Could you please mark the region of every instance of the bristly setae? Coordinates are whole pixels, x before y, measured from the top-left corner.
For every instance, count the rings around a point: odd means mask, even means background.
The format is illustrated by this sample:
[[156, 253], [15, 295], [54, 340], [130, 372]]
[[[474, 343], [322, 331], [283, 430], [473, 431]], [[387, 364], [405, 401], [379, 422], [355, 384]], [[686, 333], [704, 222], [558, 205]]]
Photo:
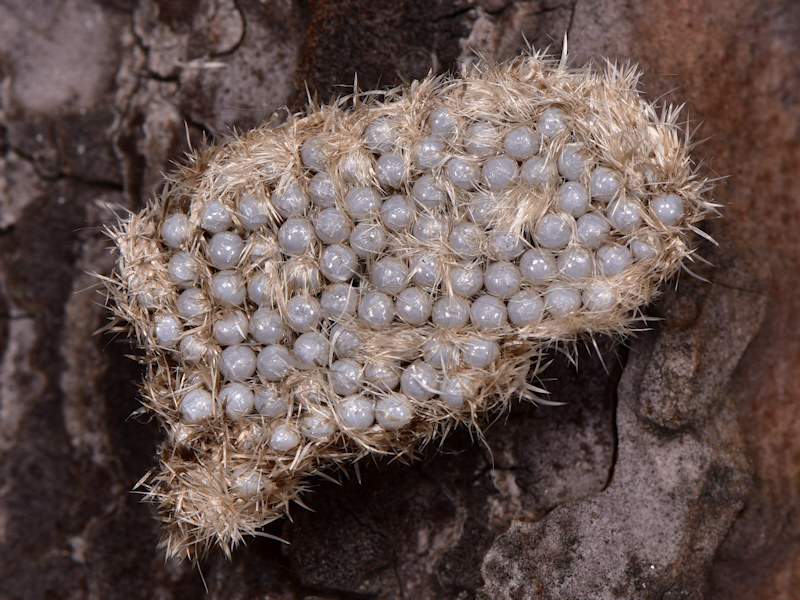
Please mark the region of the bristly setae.
[[455, 76], [433, 77], [384, 92], [358, 93], [329, 105], [311, 107], [278, 126], [270, 124], [194, 152], [144, 210], [125, 219], [109, 232], [120, 253], [116, 270], [106, 281], [116, 328], [134, 332], [148, 368], [142, 389], [144, 407], [158, 416], [169, 434], [160, 451], [160, 471], [146, 479], [149, 498], [160, 506], [168, 555], [197, 558], [216, 545], [226, 551], [287, 511], [313, 474], [369, 456], [407, 457], [460, 422], [475, 427], [515, 398], [531, 398], [539, 358], [549, 346], [585, 335], [625, 333], [663, 280], [674, 275], [691, 251], [690, 232], [715, 206], [706, 198], [707, 180], [696, 174], [675, 108], [657, 109], [636, 91], [638, 72], [632, 68], [571, 68], [538, 54], [526, 54], [502, 64], [479, 64]]

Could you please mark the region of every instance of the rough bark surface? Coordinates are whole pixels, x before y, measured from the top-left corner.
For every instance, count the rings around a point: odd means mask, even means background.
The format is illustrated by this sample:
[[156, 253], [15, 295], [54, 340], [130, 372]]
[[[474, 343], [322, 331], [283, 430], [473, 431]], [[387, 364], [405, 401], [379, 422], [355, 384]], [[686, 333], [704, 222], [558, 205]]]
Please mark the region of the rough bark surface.
[[[800, 5], [790, 0], [662, 2], [451, 0], [380, 2], [364, 0], [65, 0], [3, 0], [0, 4], [0, 556], [0, 598], [165, 598], [219, 598], [643, 598], [794, 599], [800, 586], [800, 319], [800, 169]], [[359, 87], [390, 85], [470, 61], [472, 48], [489, 57], [507, 58], [529, 42], [559, 52], [566, 31], [573, 63], [604, 57], [641, 64], [646, 95], [686, 103], [691, 123], [702, 123], [697, 155], [721, 180], [715, 192], [724, 214], [707, 227], [720, 245], [702, 244], [699, 252], [715, 266], [695, 265], [710, 284], [685, 276], [648, 311], [659, 320], [625, 346], [602, 343], [603, 363], [594, 350], [580, 352], [577, 369], [557, 357], [544, 382], [563, 408], [516, 407], [488, 430], [485, 445], [460, 432], [415, 466], [365, 464], [340, 486], [321, 482], [303, 510], [266, 530], [291, 544], [259, 538], [228, 561], [216, 555], [197, 568], [165, 560], [156, 548], [158, 525], [130, 488], [151, 466], [161, 434], [156, 424], [127, 418], [137, 408], [136, 383], [141, 377], [127, 341], [92, 335], [107, 319], [89, 272], [108, 272], [113, 259], [99, 228], [115, 219], [111, 208], [138, 210], [188, 145], [254, 125], [285, 107], [299, 108], [309, 92], [324, 100], [351, 89], [357, 72]]]

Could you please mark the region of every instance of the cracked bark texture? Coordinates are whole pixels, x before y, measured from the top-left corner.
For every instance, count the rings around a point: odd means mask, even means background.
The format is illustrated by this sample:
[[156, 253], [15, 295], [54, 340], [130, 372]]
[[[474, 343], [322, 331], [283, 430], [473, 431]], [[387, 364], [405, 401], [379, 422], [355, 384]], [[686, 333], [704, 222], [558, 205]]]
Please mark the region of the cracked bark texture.
[[[649, 598], [790, 599], [800, 585], [800, 394], [796, 385], [800, 364], [800, 245], [800, 171], [800, 7], [790, 0], [610, 3], [601, 1], [409, 0], [387, 3], [358, 0], [115, 0], [3, 0], [0, 4], [0, 556], [0, 598], [197, 598], [207, 591], [210, 598]], [[602, 362], [595, 351], [580, 350], [577, 369], [558, 356], [544, 381], [562, 407], [517, 406], [488, 430], [485, 445], [461, 431], [415, 466], [365, 464], [340, 486], [321, 481], [292, 519], [266, 528], [291, 545], [258, 538], [228, 561], [216, 556], [197, 569], [168, 560], [155, 549], [158, 525], [130, 487], [150, 468], [161, 433], [156, 424], [131, 420], [140, 374], [126, 341], [92, 335], [106, 317], [88, 271], [108, 272], [113, 261], [99, 228], [113, 220], [112, 207], [137, 210], [157, 187], [162, 173], [192, 144], [255, 125], [275, 112], [301, 107], [308, 92], [324, 100], [350, 90], [357, 72], [360, 87], [391, 85], [473, 60], [472, 50], [503, 59], [530, 43], [559, 52], [566, 31], [573, 63], [604, 57], [641, 64], [647, 96], [686, 103], [692, 123], [702, 123], [697, 155], [721, 180], [715, 192], [724, 216], [707, 227], [721, 245], [700, 247], [714, 267], [695, 265], [710, 284], [684, 277], [650, 309], [654, 328], [619, 346], [601, 341]]]

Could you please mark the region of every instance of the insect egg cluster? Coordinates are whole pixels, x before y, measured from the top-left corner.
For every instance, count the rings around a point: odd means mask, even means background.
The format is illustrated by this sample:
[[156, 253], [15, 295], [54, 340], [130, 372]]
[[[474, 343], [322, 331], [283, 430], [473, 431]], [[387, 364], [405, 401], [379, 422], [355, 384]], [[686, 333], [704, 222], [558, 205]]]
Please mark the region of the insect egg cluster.
[[549, 346], [585, 334], [623, 332], [662, 279], [672, 275], [689, 252], [688, 231], [711, 210], [671, 111], [661, 116], [636, 93], [634, 70], [567, 69], [535, 54], [498, 65], [480, 65], [458, 77], [425, 79], [406, 88], [315, 107], [277, 127], [268, 125], [192, 155], [155, 201], [110, 232], [119, 249], [119, 266], [108, 284], [113, 312], [136, 334], [148, 365], [143, 391], [146, 406], [159, 415], [170, 434], [161, 451], [162, 470], [150, 480], [150, 497], [162, 507], [169, 554], [196, 556], [217, 543], [226, 549], [286, 511], [312, 473], [371, 454], [407, 455], [460, 422], [477, 425], [487, 413], [529, 393], [536, 358]]

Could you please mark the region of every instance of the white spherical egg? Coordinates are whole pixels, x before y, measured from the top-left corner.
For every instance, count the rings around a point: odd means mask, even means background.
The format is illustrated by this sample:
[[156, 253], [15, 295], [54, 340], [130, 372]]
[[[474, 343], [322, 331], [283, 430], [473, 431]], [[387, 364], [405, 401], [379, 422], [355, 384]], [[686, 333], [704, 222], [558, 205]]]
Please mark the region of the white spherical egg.
[[362, 431], [371, 427], [375, 421], [375, 401], [362, 395], [358, 395], [344, 399], [337, 405], [336, 410], [342, 425], [346, 428], [358, 431]]
[[220, 365], [220, 371], [222, 375], [231, 380], [241, 380], [246, 379], [252, 376], [256, 370], [257, 360], [255, 353], [250, 347], [243, 345], [233, 345], [225, 348], [222, 352], [222, 359]]
[[296, 448], [302, 440], [301, 436], [292, 426], [285, 424], [281, 424], [274, 428], [270, 437], [269, 442], [269, 447], [277, 452], [288, 452]]
[[402, 392], [409, 397], [418, 401], [424, 401], [429, 399], [435, 395], [438, 391], [438, 377], [436, 371], [429, 365], [423, 362], [417, 362], [405, 368], [400, 378], [400, 387]]
[[219, 395], [225, 409], [226, 416], [234, 420], [239, 419], [251, 412], [254, 406], [254, 395], [251, 388], [240, 383], [228, 383], [221, 388]]
[[189, 423], [199, 423], [211, 417], [213, 413], [214, 403], [211, 395], [208, 391], [200, 389], [191, 390], [184, 394], [180, 404], [180, 410], [182, 418]]
[[410, 404], [406, 398], [399, 394], [392, 394], [380, 398], [376, 404], [375, 409], [375, 415], [377, 423], [384, 429], [388, 431], [393, 431], [401, 429], [409, 425], [414, 416], [413, 410]]

